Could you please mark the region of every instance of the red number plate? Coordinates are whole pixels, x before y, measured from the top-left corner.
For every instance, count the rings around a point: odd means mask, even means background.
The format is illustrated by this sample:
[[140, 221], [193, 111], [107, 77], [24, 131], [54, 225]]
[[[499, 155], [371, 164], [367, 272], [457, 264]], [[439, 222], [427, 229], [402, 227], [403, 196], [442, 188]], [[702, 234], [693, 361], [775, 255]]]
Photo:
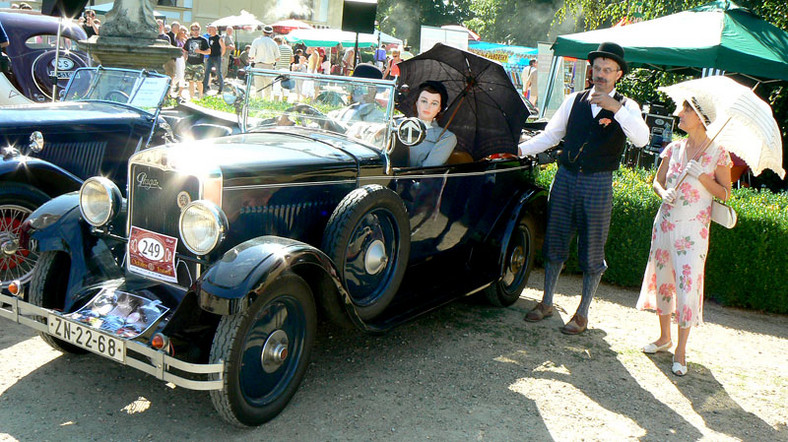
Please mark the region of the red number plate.
[[175, 270], [175, 256], [178, 239], [169, 236], [132, 226], [128, 246], [128, 267], [129, 271], [153, 278], [171, 282], [177, 282]]

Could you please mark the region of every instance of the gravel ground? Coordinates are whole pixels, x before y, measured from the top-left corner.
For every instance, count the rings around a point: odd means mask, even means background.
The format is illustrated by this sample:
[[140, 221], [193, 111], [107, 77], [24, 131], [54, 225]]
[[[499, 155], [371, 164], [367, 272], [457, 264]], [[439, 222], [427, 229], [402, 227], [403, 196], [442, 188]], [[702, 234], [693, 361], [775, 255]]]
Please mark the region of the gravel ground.
[[238, 429], [224, 424], [213, 410], [207, 393], [168, 388], [161, 381], [96, 356], [65, 356], [49, 348], [31, 329], [0, 319], [0, 414], [0, 440], [428, 440], [733, 440], [788, 440], [788, 317], [756, 313], [706, 304], [706, 324], [691, 333], [688, 350], [690, 373], [681, 379], [670, 373], [671, 354], [643, 355], [638, 348], [656, 337], [658, 326], [655, 314], [634, 310], [637, 292], [603, 284], [591, 308], [590, 328], [583, 336], [562, 336], [559, 329], [573, 314], [582, 282], [578, 276], [562, 276], [555, 296], [560, 314], [535, 325], [521, 319], [540, 297], [543, 273], [535, 271], [520, 300], [510, 308], [498, 309], [462, 300], [382, 336], [371, 336], [322, 326], [311, 365], [299, 392], [280, 416], [260, 428]]

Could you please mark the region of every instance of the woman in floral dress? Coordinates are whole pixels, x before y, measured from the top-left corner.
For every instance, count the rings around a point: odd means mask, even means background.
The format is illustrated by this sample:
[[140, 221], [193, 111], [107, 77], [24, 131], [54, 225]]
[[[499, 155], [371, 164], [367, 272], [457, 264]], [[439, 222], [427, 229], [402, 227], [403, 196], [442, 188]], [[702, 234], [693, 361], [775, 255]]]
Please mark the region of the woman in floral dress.
[[689, 97], [678, 112], [680, 128], [688, 133], [688, 138], [671, 143], [660, 155], [662, 160], [653, 183], [653, 189], [663, 200], [654, 222], [650, 255], [637, 305], [638, 309], [654, 309], [659, 316], [660, 336], [656, 341], [645, 346], [642, 350], [648, 354], [669, 350], [672, 346], [670, 325], [672, 313], [678, 326], [678, 342], [674, 353], [672, 371], [681, 377], [687, 373], [686, 346], [691, 327], [702, 324], [704, 269], [708, 248], [711, 205], [713, 197], [726, 201], [731, 192], [730, 169], [732, 162], [728, 153], [723, 147], [711, 142], [705, 130], [714, 118], [713, 105], [700, 97]]

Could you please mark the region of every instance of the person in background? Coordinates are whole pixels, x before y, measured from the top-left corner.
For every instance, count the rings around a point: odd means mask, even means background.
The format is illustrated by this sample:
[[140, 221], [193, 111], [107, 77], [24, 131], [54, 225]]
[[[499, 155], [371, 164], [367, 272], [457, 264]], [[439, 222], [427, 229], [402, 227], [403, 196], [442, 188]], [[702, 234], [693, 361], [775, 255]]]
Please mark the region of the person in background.
[[355, 52], [353, 48], [348, 48], [345, 53], [342, 59], [342, 63], [343, 75], [351, 75], [354, 68], [355, 62]]
[[[279, 49], [276, 43], [272, 38], [273, 34], [273, 27], [266, 24], [263, 28], [263, 35], [257, 38], [252, 42], [249, 55], [252, 61], [252, 67], [260, 69], [274, 69], [280, 55]], [[254, 91], [253, 96], [265, 97], [270, 97], [272, 92], [271, 90], [272, 78], [268, 76], [261, 76], [259, 75], [254, 77]]]
[[232, 26], [227, 26], [224, 33], [222, 37], [221, 37], [224, 43], [224, 48], [222, 53], [221, 68], [222, 75], [225, 79], [228, 74], [228, 69], [230, 62], [231, 57], [233, 57], [236, 49], [235, 43], [233, 35], [234, 34], [234, 30]]
[[[183, 55], [175, 59], [175, 75], [172, 87], [174, 91], [175, 96], [181, 96], [181, 91], [184, 85], [185, 67], [186, 59]], [[185, 27], [178, 26], [178, 30], [175, 36], [175, 41], [176, 47], [183, 48], [188, 38]]]
[[157, 39], [167, 42], [168, 44], [172, 44], [169, 36], [165, 28], [165, 25], [162, 19], [156, 19], [156, 21], [158, 28], [158, 34]]
[[607, 267], [604, 250], [609, 230], [612, 206], [612, 172], [618, 169], [627, 137], [636, 146], [641, 147], [647, 144], [651, 132], [642, 118], [638, 103], [616, 92], [615, 84], [628, 70], [623, 48], [614, 43], [605, 42], [587, 56], [593, 67], [594, 87], [590, 90], [573, 93], [566, 98], [542, 132], [519, 146], [520, 156], [534, 155], [557, 145], [563, 140], [564, 146], [559, 158], [559, 168], [552, 184], [549, 197], [547, 225], [543, 249], [545, 274], [543, 299], [523, 318], [529, 322], [537, 322], [554, 314], [553, 295], [561, 269], [569, 254], [571, 238], [578, 232], [578, 260], [584, 276], [581, 301], [575, 314], [561, 330], [566, 334], [577, 334], [586, 331], [588, 320], [588, 310], [602, 276]]
[[526, 79], [525, 74], [526, 70], [523, 71], [523, 88], [524, 94], [529, 101], [535, 106], [538, 100], [538, 61], [534, 59], [529, 60], [528, 74]]
[[209, 35], [208, 40], [210, 49], [208, 57], [206, 61], [205, 74], [203, 82], [203, 89], [206, 94], [210, 89], [210, 82], [211, 76], [213, 73], [217, 77], [218, 83], [218, 92], [221, 93], [223, 88], [223, 78], [221, 62], [223, 53], [224, 53], [226, 49], [223, 38], [217, 34], [217, 27], [213, 25], [208, 25], [207, 30]]
[[726, 149], [710, 140], [706, 129], [716, 118], [713, 98], [706, 96], [688, 96], [678, 109], [679, 127], [688, 134], [688, 138], [670, 143], [660, 155], [662, 159], [653, 182], [653, 189], [663, 200], [653, 224], [651, 249], [637, 305], [638, 309], [654, 309], [659, 317], [660, 337], [643, 347], [642, 352], [649, 354], [670, 350], [673, 345], [671, 335], [671, 314], [676, 316], [678, 340], [673, 359], [672, 372], [678, 376], [686, 375], [688, 368], [686, 361], [686, 346], [691, 327], [702, 324], [705, 271], [705, 262], [708, 251], [712, 198], [727, 200], [730, 194], [732, 160]]
[[401, 62], [400, 56], [401, 52], [400, 48], [394, 48], [391, 52], [391, 58], [387, 62], [386, 68], [383, 73], [384, 79], [394, 79], [398, 77], [400, 73], [399, 68], [397, 64]]
[[250, 57], [249, 53], [251, 48], [251, 45], [245, 45], [244, 49], [243, 50], [239, 56], [239, 60], [241, 61], [242, 65], [242, 67], [247, 68], [250, 64]]
[[[179, 30], [182, 28], [179, 22], [175, 21], [173, 21], [170, 25], [170, 29], [167, 33], [168, 36], [170, 40], [172, 46], [176, 46], [177, 47], [178, 45], [176, 41]], [[185, 29], [184, 27], [184, 31], [185, 33]]]
[[208, 41], [200, 35], [201, 27], [199, 23], [195, 22], [190, 25], [190, 36], [186, 41], [183, 48], [184, 54], [186, 58], [185, 71], [185, 79], [189, 84], [189, 93], [192, 100], [195, 96], [195, 85], [197, 88], [197, 98], [202, 100], [203, 94], [203, 81], [206, 75], [205, 71], [204, 56], [210, 54], [210, 47]]
[[275, 68], [278, 70], [285, 70], [289, 71], [291, 66], [294, 61], [294, 54], [292, 49], [289, 44], [285, 41], [283, 37], [278, 36], [273, 39], [278, 44], [279, 54], [279, 58], [277, 61]]
[[96, 13], [92, 10], [86, 10], [83, 14], [85, 21], [82, 27], [86, 33], [88, 39], [94, 35], [98, 35], [99, 31], [100, 23], [96, 18]]

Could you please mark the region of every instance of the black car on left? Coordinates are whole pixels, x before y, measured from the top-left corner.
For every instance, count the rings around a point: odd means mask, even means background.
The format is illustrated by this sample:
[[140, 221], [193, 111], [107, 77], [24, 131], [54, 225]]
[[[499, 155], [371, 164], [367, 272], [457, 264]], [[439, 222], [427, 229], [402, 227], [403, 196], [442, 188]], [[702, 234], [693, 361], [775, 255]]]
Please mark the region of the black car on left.
[[125, 190], [127, 160], [134, 153], [171, 139], [171, 131], [159, 113], [169, 88], [170, 80], [167, 76], [144, 71], [96, 67], [79, 69], [74, 72], [63, 94], [63, 101], [12, 105], [0, 108], [0, 251], [0, 280], [5, 288], [11, 281], [28, 282], [37, 257], [36, 253], [18, 246], [18, 228], [30, 213], [52, 197], [79, 189], [84, 179], [97, 175], [105, 176]]

